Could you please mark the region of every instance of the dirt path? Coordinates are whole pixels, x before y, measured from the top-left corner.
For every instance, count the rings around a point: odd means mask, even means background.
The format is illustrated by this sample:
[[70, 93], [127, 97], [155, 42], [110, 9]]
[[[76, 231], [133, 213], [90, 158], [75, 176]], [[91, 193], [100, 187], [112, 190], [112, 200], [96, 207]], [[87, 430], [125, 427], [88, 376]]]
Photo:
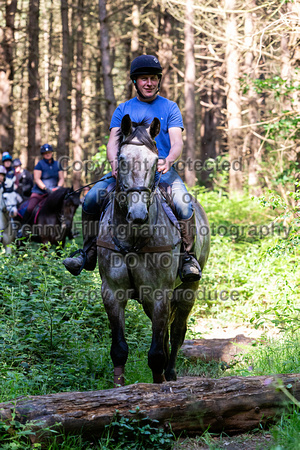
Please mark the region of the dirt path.
[[238, 335], [242, 334], [247, 337], [251, 338], [258, 339], [263, 336], [268, 338], [272, 338], [276, 337], [280, 334], [278, 330], [279, 329], [268, 327], [256, 329], [248, 326], [244, 324], [240, 324], [231, 322], [223, 322], [218, 319], [208, 319], [202, 318], [197, 320], [197, 323], [194, 327], [194, 332], [201, 333], [203, 338], [210, 339], [216, 338], [221, 339], [233, 338]]
[[223, 450], [266, 450], [271, 448], [272, 442], [272, 438], [270, 434], [256, 433], [258, 434], [245, 434], [233, 437], [219, 437], [188, 439], [183, 439], [178, 442], [174, 448], [174, 450]]

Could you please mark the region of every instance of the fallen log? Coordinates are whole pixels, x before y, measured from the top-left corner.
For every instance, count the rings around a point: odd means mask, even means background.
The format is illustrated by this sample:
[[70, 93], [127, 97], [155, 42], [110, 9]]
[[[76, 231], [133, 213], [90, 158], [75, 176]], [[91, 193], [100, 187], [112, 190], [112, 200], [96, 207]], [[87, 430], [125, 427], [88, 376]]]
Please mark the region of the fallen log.
[[[121, 416], [136, 418], [146, 417], [157, 420], [157, 426], [164, 427], [170, 426], [175, 434], [185, 432], [189, 435], [199, 434], [208, 428], [212, 432], [224, 431], [229, 435], [248, 431], [274, 419], [288, 403], [290, 399], [277, 387], [280, 382], [296, 400], [300, 400], [300, 374], [283, 375], [250, 377], [227, 377], [216, 379], [185, 377], [173, 382], [167, 382], [160, 385], [150, 384], [136, 384], [113, 389], [98, 391], [57, 393], [52, 395], [22, 397], [10, 403], [0, 403], [0, 420], [9, 423], [12, 419], [12, 413], [15, 414], [14, 419], [24, 424], [29, 421], [38, 421], [33, 429], [38, 434], [32, 437], [32, 442], [40, 442], [44, 437], [38, 433], [47, 427], [54, 427], [67, 433], [75, 433], [97, 437], [101, 436], [106, 425], [110, 424], [117, 409]], [[139, 413], [132, 413], [138, 407]]]
[[216, 338], [212, 339], [205, 339], [185, 340], [181, 349], [182, 352], [185, 357], [191, 360], [197, 361], [198, 359], [206, 362], [214, 360], [229, 363], [236, 359], [237, 355], [242, 353], [246, 353], [249, 349], [256, 341], [255, 339], [247, 337], [241, 334], [233, 338], [219, 339]]

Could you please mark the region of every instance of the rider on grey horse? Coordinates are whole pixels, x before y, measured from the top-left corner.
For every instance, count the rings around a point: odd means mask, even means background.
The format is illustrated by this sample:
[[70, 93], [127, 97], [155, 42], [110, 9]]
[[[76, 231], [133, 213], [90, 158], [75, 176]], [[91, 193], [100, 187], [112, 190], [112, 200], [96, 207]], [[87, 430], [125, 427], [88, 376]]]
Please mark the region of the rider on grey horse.
[[14, 167], [12, 165], [12, 156], [8, 153], [10, 152], [4, 152], [2, 156], [2, 163], [6, 170], [6, 174], [5, 181], [4, 186], [5, 184], [5, 192], [10, 193], [14, 191], [15, 189], [15, 184], [16, 180]]
[[173, 165], [182, 153], [183, 144], [182, 137], [183, 123], [180, 111], [176, 103], [158, 95], [162, 74], [162, 69], [157, 57], [150, 55], [141, 55], [131, 62], [130, 76], [137, 92], [136, 97], [118, 106], [113, 115], [110, 126], [110, 137], [107, 146], [107, 157], [113, 170], [101, 179], [87, 194], [82, 209], [82, 216], [84, 243], [83, 250], [76, 251], [80, 256], [66, 258], [63, 262], [68, 271], [74, 275], [79, 275], [82, 269], [94, 270], [97, 259], [96, 239], [101, 208], [100, 203], [106, 195], [108, 186], [115, 181], [117, 173], [118, 133], [122, 119], [128, 113], [134, 123], [138, 123], [145, 120], [150, 124], [154, 117], [160, 118], [161, 130], [155, 140], [158, 148], [159, 159], [156, 177], [160, 182], [172, 187], [172, 197], [177, 217], [180, 225], [184, 254], [182, 259], [181, 276], [182, 281], [198, 281], [201, 277], [201, 270], [197, 261], [190, 253], [193, 246], [196, 232], [194, 210], [190, 197], [184, 184]]
[[5, 167], [2, 165], [0, 165], [0, 189], [1, 195], [4, 191], [4, 184], [6, 176], [6, 172], [7, 174]]

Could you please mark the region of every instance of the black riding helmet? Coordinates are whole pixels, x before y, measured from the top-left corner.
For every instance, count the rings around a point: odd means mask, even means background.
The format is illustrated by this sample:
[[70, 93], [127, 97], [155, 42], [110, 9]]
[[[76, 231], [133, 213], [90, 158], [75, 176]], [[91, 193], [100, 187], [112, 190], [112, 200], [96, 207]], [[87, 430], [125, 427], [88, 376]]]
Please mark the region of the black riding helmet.
[[49, 144], [45, 144], [41, 146], [40, 151], [40, 152], [42, 155], [47, 152], [53, 152], [53, 147]]
[[130, 71], [130, 77], [133, 81], [136, 77], [140, 75], [151, 74], [157, 75], [160, 79], [162, 75], [162, 68], [158, 60], [155, 56], [151, 55], [140, 55], [133, 60], [131, 64]]
[[144, 97], [137, 88], [136, 84], [136, 80], [137, 76], [144, 75], [158, 75], [159, 80], [158, 88], [156, 94], [160, 88], [160, 84], [162, 76], [162, 68], [158, 60], [155, 56], [151, 55], [140, 55], [133, 60], [131, 64], [130, 71], [130, 77], [134, 84], [137, 90], [138, 94], [142, 97]]

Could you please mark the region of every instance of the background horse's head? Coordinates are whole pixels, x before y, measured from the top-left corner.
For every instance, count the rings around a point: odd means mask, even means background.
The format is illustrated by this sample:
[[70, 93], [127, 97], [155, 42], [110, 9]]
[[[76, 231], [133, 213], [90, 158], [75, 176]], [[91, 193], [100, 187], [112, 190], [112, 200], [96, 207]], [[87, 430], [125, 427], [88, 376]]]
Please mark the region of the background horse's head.
[[40, 215], [45, 216], [49, 218], [49, 222], [51, 222], [51, 215], [59, 218], [61, 223], [69, 229], [71, 229], [74, 215], [77, 209], [80, 204], [80, 193], [73, 193], [73, 188], [68, 188], [60, 187], [54, 191], [48, 196], [46, 201], [41, 210]]
[[127, 206], [127, 214], [126, 218], [128, 222], [137, 223], [144, 223], [147, 221], [150, 202], [151, 198], [151, 194], [155, 186], [155, 175], [158, 159], [158, 153], [154, 139], [158, 134], [160, 130], [160, 122], [158, 118], [154, 118], [149, 127], [146, 121], [139, 123], [133, 123], [127, 113], [122, 119], [119, 137], [118, 168], [117, 191], [118, 192], [117, 199], [122, 207]]
[[64, 220], [64, 222], [67, 228], [70, 229], [72, 228], [73, 217], [74, 217], [76, 211], [80, 204], [80, 192], [74, 192], [73, 187], [69, 189], [68, 195], [65, 196], [62, 207], [62, 213]]
[[[16, 228], [13, 223], [13, 218], [16, 217], [18, 210], [18, 204], [21, 203], [22, 199], [18, 193], [14, 192], [10, 192], [2, 193], [2, 190], [0, 190], [0, 241], [6, 246], [10, 244], [13, 240], [15, 236], [15, 230]], [[7, 253], [11, 252], [7, 249], [6, 249]]]

